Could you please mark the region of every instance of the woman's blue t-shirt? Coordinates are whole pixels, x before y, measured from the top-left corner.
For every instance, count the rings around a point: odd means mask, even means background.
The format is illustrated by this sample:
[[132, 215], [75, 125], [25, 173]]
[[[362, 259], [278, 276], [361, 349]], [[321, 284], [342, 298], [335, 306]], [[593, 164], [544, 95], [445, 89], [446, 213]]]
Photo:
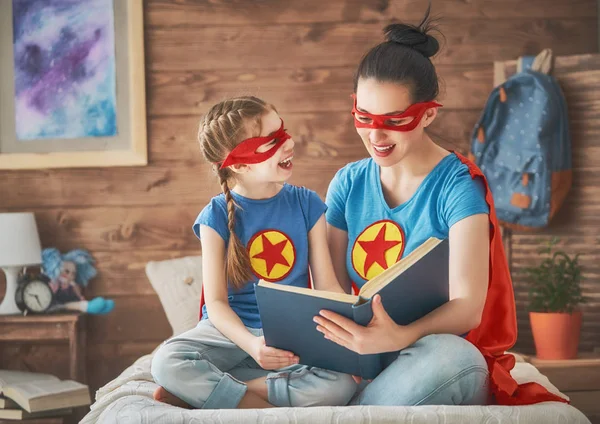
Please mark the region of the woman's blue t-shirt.
[[382, 191], [379, 166], [370, 158], [349, 164], [338, 171], [329, 186], [326, 201], [327, 207], [326, 218], [330, 225], [348, 232], [348, 245], [346, 264], [350, 278], [359, 287], [392, 265], [431, 237], [448, 238], [450, 228], [457, 222], [472, 215], [490, 212], [485, 199], [485, 188], [482, 182], [472, 178], [466, 165], [453, 153], [442, 159], [426, 177], [409, 200], [394, 208], [390, 208], [386, 202]]

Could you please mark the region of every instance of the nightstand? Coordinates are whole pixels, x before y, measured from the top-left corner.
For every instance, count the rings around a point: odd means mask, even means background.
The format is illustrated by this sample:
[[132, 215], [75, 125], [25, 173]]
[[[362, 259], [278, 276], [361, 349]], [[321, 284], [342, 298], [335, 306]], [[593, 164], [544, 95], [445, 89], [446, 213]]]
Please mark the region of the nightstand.
[[[68, 378], [86, 384], [86, 352], [85, 315], [78, 313], [60, 313], [62, 314], [30, 315], [0, 315], [0, 347], [6, 343], [37, 344], [47, 342], [64, 342], [69, 344], [69, 374]], [[90, 408], [74, 408], [72, 415], [63, 417], [41, 418], [21, 421], [30, 424], [58, 424], [77, 423]], [[34, 372], [54, 374], [52, 369], [35, 369]], [[0, 424], [18, 422], [16, 421], [0, 420]], [[56, 376], [62, 379], [65, 376]]]
[[[62, 314], [30, 315], [0, 315], [0, 346], [4, 343], [13, 343], [17, 342], [32, 343], [63, 341], [69, 343], [69, 355], [70, 367], [69, 378], [85, 384], [86, 380], [85, 359], [85, 347], [86, 343], [84, 325], [85, 316], [80, 313], [60, 313]], [[52, 370], [39, 369], [34, 371], [52, 374]]]
[[590, 353], [588, 354], [582, 354], [577, 359], [567, 360], [540, 360], [533, 356], [524, 356], [525, 360], [533, 365], [543, 374], [563, 393], [570, 397], [571, 405], [582, 411], [594, 424], [600, 424], [600, 355]]

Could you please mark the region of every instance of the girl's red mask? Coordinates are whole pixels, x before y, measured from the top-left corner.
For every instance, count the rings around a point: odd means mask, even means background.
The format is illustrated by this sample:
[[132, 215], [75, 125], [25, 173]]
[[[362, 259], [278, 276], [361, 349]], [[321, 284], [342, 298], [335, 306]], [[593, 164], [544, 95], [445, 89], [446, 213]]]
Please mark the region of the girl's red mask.
[[[394, 115], [376, 115], [363, 112], [357, 110], [356, 95], [353, 93], [354, 103], [352, 113], [354, 117], [355, 127], [360, 128], [382, 129], [387, 130], [404, 132], [411, 131], [417, 127], [426, 111], [431, 108], [438, 107], [442, 107], [442, 105], [434, 101], [428, 102], [416, 103], [408, 107], [405, 111], [400, 114]], [[409, 123], [397, 125], [390, 125], [385, 122], [392, 120], [402, 120], [400, 119], [413, 118]], [[371, 122], [361, 122], [357, 117], [369, 120]]]
[[[262, 137], [256, 137], [245, 139], [232, 150], [221, 164], [220, 169], [236, 164], [254, 164], [264, 162], [273, 156], [291, 136], [285, 131], [283, 120], [281, 120], [281, 127], [275, 132], [270, 135]], [[264, 152], [255, 152], [259, 147], [274, 140], [278, 140], [270, 149]]]

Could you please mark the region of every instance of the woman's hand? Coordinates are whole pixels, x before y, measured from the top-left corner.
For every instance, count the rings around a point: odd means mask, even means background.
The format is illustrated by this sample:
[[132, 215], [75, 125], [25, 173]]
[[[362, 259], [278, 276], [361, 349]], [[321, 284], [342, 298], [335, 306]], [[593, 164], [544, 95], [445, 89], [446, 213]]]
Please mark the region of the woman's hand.
[[266, 346], [264, 336], [256, 337], [251, 343], [248, 352], [257, 363], [265, 370], [274, 370], [292, 365], [298, 363], [299, 358], [291, 352], [271, 347]]
[[419, 336], [412, 326], [398, 326], [386, 312], [382, 304], [380, 296], [376, 295], [372, 302], [373, 318], [367, 326], [361, 326], [338, 314], [324, 310], [313, 319], [317, 324], [317, 330], [323, 333], [324, 337], [359, 354], [371, 354], [403, 350], [418, 340]]

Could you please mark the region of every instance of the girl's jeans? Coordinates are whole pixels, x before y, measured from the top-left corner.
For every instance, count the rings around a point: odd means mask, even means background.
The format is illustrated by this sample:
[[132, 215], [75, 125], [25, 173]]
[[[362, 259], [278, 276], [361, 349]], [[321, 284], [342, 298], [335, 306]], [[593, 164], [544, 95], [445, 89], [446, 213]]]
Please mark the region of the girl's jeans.
[[[355, 393], [358, 386], [350, 375], [302, 365], [294, 365], [271, 372], [265, 371], [246, 353], [221, 333], [207, 319], [199, 322], [196, 327], [165, 342], [153, 357], [151, 371], [155, 381], [169, 392], [196, 408], [215, 409], [236, 408], [247, 391], [247, 386], [241, 381], [266, 375], [269, 403], [275, 406], [289, 407], [302, 406], [339, 406], [346, 405]], [[247, 328], [254, 336], [262, 336], [262, 329]]]

